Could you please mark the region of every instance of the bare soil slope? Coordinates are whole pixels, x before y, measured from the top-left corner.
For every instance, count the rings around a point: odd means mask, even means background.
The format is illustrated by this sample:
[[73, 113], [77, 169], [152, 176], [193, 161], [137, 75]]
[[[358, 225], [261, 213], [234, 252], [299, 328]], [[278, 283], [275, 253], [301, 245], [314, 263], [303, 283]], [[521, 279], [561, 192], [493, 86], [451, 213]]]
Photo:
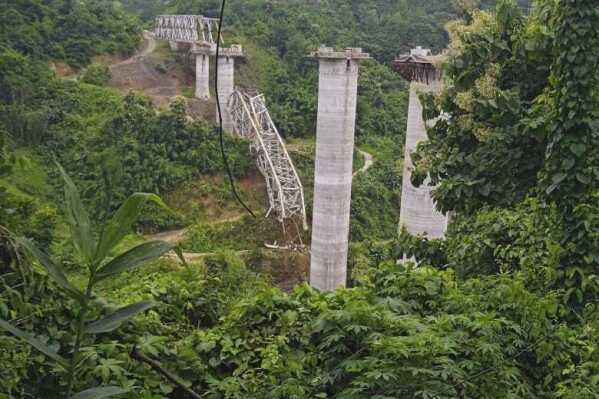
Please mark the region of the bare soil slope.
[[202, 100], [185, 97], [185, 93], [193, 92], [194, 81], [189, 69], [185, 65], [185, 55], [177, 55], [170, 50], [166, 44], [155, 40], [152, 33], [144, 31], [144, 42], [138, 53], [130, 58], [110, 65], [112, 74], [110, 86], [125, 92], [132, 91], [138, 91], [151, 98], [157, 109], [167, 109], [170, 103], [176, 98], [182, 98], [186, 102], [188, 114], [194, 118], [199, 118], [209, 120], [215, 120], [215, 104], [213, 100]]

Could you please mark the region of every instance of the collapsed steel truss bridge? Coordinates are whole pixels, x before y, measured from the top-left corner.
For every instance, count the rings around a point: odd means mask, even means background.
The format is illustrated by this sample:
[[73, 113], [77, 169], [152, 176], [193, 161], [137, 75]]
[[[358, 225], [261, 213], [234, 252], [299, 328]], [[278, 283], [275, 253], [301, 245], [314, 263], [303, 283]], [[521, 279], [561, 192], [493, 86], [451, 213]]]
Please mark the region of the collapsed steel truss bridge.
[[[240, 91], [233, 91], [233, 74], [230, 75], [232, 95], [227, 94], [223, 97], [228, 97], [227, 110], [232, 120], [234, 133], [250, 141], [252, 152], [256, 155], [258, 168], [265, 179], [270, 207], [265, 216], [274, 215], [283, 225], [284, 230], [287, 221], [300, 222], [306, 230], [307, 226], [303, 187], [283, 141], [269, 114], [263, 95], [244, 93]], [[215, 40], [219, 19], [209, 18], [199, 15], [161, 15], [156, 18], [155, 27], [155, 38], [173, 42], [190, 44], [192, 53], [200, 54], [201, 50], [212, 56], [216, 44]], [[241, 46], [231, 46], [230, 50], [225, 48], [222, 55], [228, 57], [242, 56]]]
[[219, 19], [205, 17], [201, 15], [161, 15], [156, 18], [155, 25], [155, 34], [156, 38], [176, 42], [195, 44], [199, 44], [216, 45], [215, 37], [217, 32]]
[[236, 90], [230, 97], [228, 103], [228, 108], [234, 122], [236, 134], [251, 141], [251, 150], [257, 155], [257, 166], [266, 181], [270, 207], [267, 213], [267, 217], [272, 213], [276, 215], [278, 220], [284, 224], [286, 220], [299, 219], [303, 225], [304, 229], [307, 229], [307, 223], [304, 198], [303, 186], [282, 139], [268, 112], [263, 95], [246, 93]]

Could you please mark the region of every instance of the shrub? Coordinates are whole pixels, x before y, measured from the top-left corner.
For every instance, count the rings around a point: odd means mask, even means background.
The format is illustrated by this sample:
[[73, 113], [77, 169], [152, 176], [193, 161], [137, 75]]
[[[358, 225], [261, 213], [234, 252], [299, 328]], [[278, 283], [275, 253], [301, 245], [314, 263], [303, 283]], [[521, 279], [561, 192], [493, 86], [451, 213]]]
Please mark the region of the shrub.
[[112, 77], [111, 71], [109, 67], [105, 65], [99, 64], [93, 64], [86, 68], [80, 80], [85, 83], [92, 84], [98, 86], [103, 86], [107, 85], [110, 81]]

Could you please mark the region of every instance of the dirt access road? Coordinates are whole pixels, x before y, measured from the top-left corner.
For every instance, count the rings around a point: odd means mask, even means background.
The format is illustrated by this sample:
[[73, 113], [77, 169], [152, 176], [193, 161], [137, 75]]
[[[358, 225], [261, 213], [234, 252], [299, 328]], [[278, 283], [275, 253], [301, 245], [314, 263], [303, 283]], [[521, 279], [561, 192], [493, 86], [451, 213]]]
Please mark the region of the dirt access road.
[[148, 56], [154, 52], [156, 48], [156, 41], [153, 33], [148, 31], [143, 32], [144, 43], [142, 47], [135, 55], [128, 59], [119, 62], [115, 64], [111, 65], [111, 69], [120, 67], [120, 66], [140, 61], [143, 58]]
[[111, 65], [112, 78], [110, 82], [110, 86], [123, 91], [135, 90], [140, 91], [156, 100], [162, 105], [168, 97], [181, 95], [180, 81], [181, 76], [173, 70], [170, 74], [164, 72], [166, 61], [166, 54], [156, 54], [157, 43], [151, 32], [143, 32], [144, 41], [143, 45], [137, 54], [128, 59]]
[[357, 150], [364, 158], [364, 163], [363, 167], [359, 170], [354, 172], [353, 174], [353, 178], [354, 178], [359, 174], [366, 173], [374, 164], [374, 159], [373, 155], [369, 153], [359, 149]]

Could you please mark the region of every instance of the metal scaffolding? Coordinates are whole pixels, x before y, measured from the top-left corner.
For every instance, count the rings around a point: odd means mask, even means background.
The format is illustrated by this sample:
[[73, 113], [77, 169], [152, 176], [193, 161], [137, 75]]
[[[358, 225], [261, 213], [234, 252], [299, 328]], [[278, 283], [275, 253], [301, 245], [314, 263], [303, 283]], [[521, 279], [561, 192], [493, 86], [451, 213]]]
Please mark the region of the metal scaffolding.
[[278, 220], [282, 223], [289, 219], [300, 219], [305, 230], [307, 226], [303, 187], [299, 177], [282, 139], [268, 112], [263, 95], [259, 94], [253, 95], [236, 90], [230, 97], [228, 103], [228, 108], [234, 122], [235, 133], [244, 138], [250, 140], [252, 152], [256, 154], [258, 168], [265, 178], [270, 206], [267, 217], [272, 213], [276, 215]]

